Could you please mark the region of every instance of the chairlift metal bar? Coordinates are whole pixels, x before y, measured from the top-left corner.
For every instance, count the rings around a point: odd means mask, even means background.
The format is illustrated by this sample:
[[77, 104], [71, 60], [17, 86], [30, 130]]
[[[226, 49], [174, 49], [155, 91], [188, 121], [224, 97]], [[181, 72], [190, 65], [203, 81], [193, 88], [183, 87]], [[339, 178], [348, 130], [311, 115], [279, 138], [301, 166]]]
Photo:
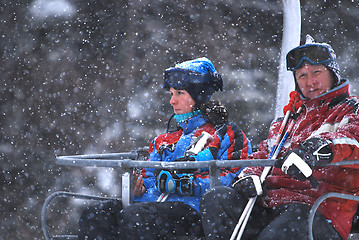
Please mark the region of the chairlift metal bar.
[[309, 213], [308, 222], [309, 229], [308, 232], [309, 239], [312, 240], [314, 239], [313, 234], [313, 223], [315, 214], [318, 208], [322, 202], [328, 198], [335, 197], [333, 198], [338, 198], [350, 200], [359, 201], [359, 196], [355, 196], [353, 195], [335, 192], [330, 192], [325, 194], [324, 194], [318, 198], [314, 204], [313, 205]]
[[56, 158], [56, 163], [60, 165], [74, 166], [91, 167], [109, 167], [132, 168], [162, 168], [171, 170], [178, 169], [190, 169], [205, 168], [209, 168], [209, 166], [215, 166], [221, 168], [243, 167], [260, 166], [273, 166], [275, 161], [275, 160], [262, 159], [248, 160], [215, 160], [207, 161], [185, 162], [170, 162], [148, 161], [135, 161], [131, 159], [118, 159], [96, 158], [87, 158], [75, 156], [62, 156]]
[[[53, 237], [51, 237], [47, 228], [47, 222], [46, 224], [47, 214], [47, 210], [50, 203], [54, 198], [59, 197], [71, 197], [79, 199], [92, 200], [121, 200], [121, 198], [102, 197], [83, 194], [73, 193], [61, 191], [57, 192], [55, 192], [49, 195], [46, 199], [42, 207], [41, 214], [41, 223], [45, 239], [48, 240], [53, 239]], [[77, 238], [77, 236], [75, 235], [67, 235], [66, 234], [66, 239], [73, 238]], [[65, 237], [65, 235], [62, 235], [62, 238]]]
[[[275, 159], [230, 160], [218, 160], [191, 162], [169, 162], [147, 161], [143, 161], [138, 151], [133, 151], [131, 152], [119, 153], [97, 154], [63, 156], [56, 157], [56, 164], [69, 166], [92, 167], [100, 167], [121, 168], [122, 172], [122, 198], [110, 198], [93, 196], [82, 194], [63, 192], [57, 192], [53, 193], [46, 199], [42, 209], [41, 223], [45, 237], [45, 239], [55, 239], [50, 236], [47, 228], [46, 221], [47, 216], [46, 211], [50, 201], [57, 197], [71, 197], [83, 199], [98, 200], [106, 200], [113, 199], [122, 200], [123, 207], [131, 204], [132, 200], [132, 193], [131, 189], [132, 183], [132, 170], [137, 168], [150, 168], [174, 170], [177, 169], [196, 169], [200, 168], [209, 169], [210, 179], [210, 187], [212, 188], [220, 184], [220, 168], [247, 167], [259, 167], [274, 166]], [[333, 163], [324, 163], [318, 164], [318, 167], [352, 165], [359, 164], [359, 160], [342, 160], [344, 161]], [[311, 238], [312, 236], [312, 223], [315, 211], [313, 206], [312, 210], [314, 213], [309, 216], [313, 218], [309, 222], [310, 227], [309, 232]], [[353, 196], [349, 195], [349, 197], [358, 199], [359, 196]], [[76, 235], [68, 235], [72, 237], [76, 238]]]
[[[155, 168], [172, 170], [181, 169], [189, 169], [208, 168], [210, 177], [210, 188], [220, 185], [220, 168], [249, 167], [258, 166], [256, 167], [274, 166], [276, 159], [263, 159], [241, 160], [219, 160], [188, 162], [170, 162], [148, 161], [142, 161], [138, 160], [138, 152], [130, 152], [128, 153], [93, 154], [91, 155], [82, 155], [60, 156], [56, 157], [56, 163], [60, 165], [90, 167], [106, 167], [121, 168], [123, 173], [122, 176], [122, 181], [127, 184], [122, 184], [122, 197], [123, 205], [126, 206], [130, 205], [132, 201], [132, 191], [130, 190], [132, 185], [132, 169], [139, 168]], [[329, 164], [325, 163], [318, 164], [318, 166], [331, 166], [359, 164], [359, 160], [345, 160], [343, 161]]]
[[[173, 170], [176, 169], [187, 169], [208, 168], [211, 166], [215, 166], [219, 168], [248, 167], [258, 166], [256, 167], [274, 166], [276, 159], [262, 159], [240, 160], [219, 160], [188, 162], [170, 162], [148, 161], [135, 160], [137, 159], [136, 153], [121, 153], [117, 154], [103, 154], [83, 155], [61, 156], [56, 157], [56, 163], [61, 165], [91, 167], [106, 167], [135, 168], [156, 168]], [[317, 167], [352, 165], [359, 164], [359, 160], [344, 160], [340, 162], [330, 163], [318, 163]]]
[[[60, 165], [90, 167], [106, 167], [121, 168], [123, 173], [122, 176], [122, 181], [126, 184], [122, 184], [122, 201], [124, 206], [130, 205], [132, 201], [132, 193], [131, 189], [132, 183], [132, 169], [139, 168], [155, 168], [172, 170], [181, 169], [189, 169], [208, 168], [210, 177], [210, 188], [220, 185], [220, 168], [247, 167], [260, 166], [258, 167], [273, 166], [276, 160], [274, 159], [263, 159], [241, 160], [218, 160], [204, 161], [182, 162], [170, 162], [148, 161], [141, 161], [139, 160], [138, 152], [132, 151], [134, 152], [122, 153], [98, 154], [81, 155], [61, 156], [56, 157], [56, 163]], [[359, 164], [359, 160], [345, 160], [340, 162], [328, 164], [322, 163], [317, 166], [334, 166]]]

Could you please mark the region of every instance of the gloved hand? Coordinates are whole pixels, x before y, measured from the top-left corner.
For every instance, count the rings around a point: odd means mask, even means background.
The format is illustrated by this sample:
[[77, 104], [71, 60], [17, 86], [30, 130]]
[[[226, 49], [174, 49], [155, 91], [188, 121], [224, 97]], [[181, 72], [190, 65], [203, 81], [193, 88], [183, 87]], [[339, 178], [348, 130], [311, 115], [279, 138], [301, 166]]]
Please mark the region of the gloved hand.
[[295, 91], [292, 91], [290, 94], [290, 98], [289, 102], [283, 109], [283, 114], [286, 115], [287, 111], [290, 111], [292, 113], [296, 113], [298, 109], [302, 106], [302, 101], [299, 93]]
[[181, 195], [193, 195], [194, 187], [194, 182], [195, 178], [193, 174], [185, 173], [178, 174], [178, 173], [171, 172], [166, 170], [162, 170], [157, 177], [156, 187], [158, 188], [161, 193], [172, 193], [177, 192]]
[[243, 194], [246, 198], [251, 198], [262, 195], [263, 194], [263, 190], [261, 180], [260, 182], [260, 177], [256, 175], [251, 175], [240, 178], [237, 177], [233, 179], [232, 183], [232, 187], [239, 192]]
[[181, 195], [193, 195], [194, 189], [194, 183], [195, 177], [191, 174], [185, 173], [181, 173], [183, 174], [178, 174], [179, 179], [177, 187], [177, 192]]
[[282, 159], [278, 159], [275, 163], [275, 167], [281, 168], [283, 172], [299, 180], [304, 181], [309, 179], [314, 187], [318, 187], [318, 182], [315, 181], [312, 175], [313, 170], [312, 170], [316, 163], [323, 161], [327, 162], [331, 162], [333, 158], [333, 154], [332, 149], [330, 145], [331, 141], [320, 138], [311, 138], [301, 143], [299, 147], [296, 149], [289, 151]]
[[179, 179], [179, 178], [177, 175], [166, 170], [162, 170], [158, 175], [157, 177], [156, 186], [159, 191], [163, 193], [173, 193], [175, 192], [178, 185], [177, 183]]

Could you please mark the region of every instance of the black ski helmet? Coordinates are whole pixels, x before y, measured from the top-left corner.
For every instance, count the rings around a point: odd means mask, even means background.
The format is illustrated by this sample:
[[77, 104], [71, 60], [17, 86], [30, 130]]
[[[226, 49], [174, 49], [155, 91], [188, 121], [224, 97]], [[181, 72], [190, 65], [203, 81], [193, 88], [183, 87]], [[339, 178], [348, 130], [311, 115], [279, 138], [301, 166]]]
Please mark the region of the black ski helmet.
[[[294, 78], [295, 84], [295, 90], [301, 94], [304, 97], [299, 87], [295, 78], [295, 71], [302, 67], [305, 62], [309, 62], [309, 63], [314, 65], [319, 64], [326, 66], [333, 76], [335, 81], [334, 86], [339, 85], [341, 79], [340, 70], [339, 66], [336, 59], [336, 55], [331, 45], [327, 43], [320, 43], [316, 42], [310, 35], [306, 35], [306, 40], [305, 44], [297, 47], [288, 52], [287, 57], [286, 55], [287, 70], [293, 71]], [[311, 54], [316, 59], [310, 59], [311, 57], [304, 55], [305, 49], [309, 49], [309, 48], [313, 49]], [[321, 56], [315, 56], [315, 46], [319, 49], [323, 49], [325, 53], [320, 53]], [[320, 59], [321, 57], [325, 57], [325, 59]]]

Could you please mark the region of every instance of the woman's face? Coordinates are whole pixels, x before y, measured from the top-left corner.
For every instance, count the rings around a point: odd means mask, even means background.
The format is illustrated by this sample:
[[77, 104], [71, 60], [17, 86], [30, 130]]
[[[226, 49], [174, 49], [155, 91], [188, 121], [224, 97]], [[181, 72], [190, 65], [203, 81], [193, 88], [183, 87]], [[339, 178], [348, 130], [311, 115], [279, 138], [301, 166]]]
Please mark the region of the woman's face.
[[195, 104], [195, 102], [190, 95], [186, 90], [177, 90], [171, 87], [170, 88], [170, 92], [171, 96], [170, 103], [172, 106], [175, 114], [177, 115], [186, 113], [191, 112]]

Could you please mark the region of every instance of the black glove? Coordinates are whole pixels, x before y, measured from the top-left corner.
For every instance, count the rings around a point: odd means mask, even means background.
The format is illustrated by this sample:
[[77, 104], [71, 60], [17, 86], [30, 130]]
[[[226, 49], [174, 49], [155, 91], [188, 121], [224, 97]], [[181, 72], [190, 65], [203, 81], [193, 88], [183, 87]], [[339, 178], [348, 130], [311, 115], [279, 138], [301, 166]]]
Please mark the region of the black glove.
[[246, 198], [251, 198], [262, 195], [263, 194], [263, 190], [261, 180], [260, 182], [260, 177], [256, 175], [250, 175], [245, 177], [239, 178], [237, 177], [233, 179], [232, 183], [232, 187], [239, 192], [243, 194]]
[[191, 174], [184, 173], [182, 174], [178, 174], [176, 175], [180, 178], [179, 179], [177, 187], [177, 192], [181, 195], [193, 195], [194, 189], [194, 183], [195, 177]]
[[332, 149], [330, 145], [332, 142], [329, 140], [324, 139], [320, 138], [310, 138], [301, 143], [298, 149], [298, 154], [305, 159], [305, 161], [312, 164], [312, 166], [315, 166], [317, 162], [331, 162], [333, 159], [333, 154]]
[[299, 147], [286, 153], [282, 159], [278, 159], [275, 163], [275, 167], [281, 168], [283, 172], [299, 180], [304, 181], [309, 179], [314, 187], [318, 187], [318, 182], [315, 181], [312, 175], [313, 167], [319, 162], [331, 162], [333, 158], [333, 153], [330, 145], [331, 141], [320, 138], [311, 138], [301, 143]]

